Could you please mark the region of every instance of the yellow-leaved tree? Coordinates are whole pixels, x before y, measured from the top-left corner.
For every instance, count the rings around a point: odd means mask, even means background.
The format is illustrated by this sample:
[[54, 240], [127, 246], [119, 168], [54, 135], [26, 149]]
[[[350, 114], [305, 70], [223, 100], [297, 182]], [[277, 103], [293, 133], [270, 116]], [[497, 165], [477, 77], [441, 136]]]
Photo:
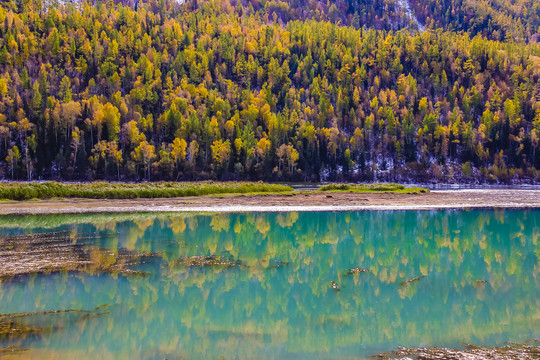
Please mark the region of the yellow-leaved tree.
[[131, 156], [135, 163], [143, 166], [145, 174], [147, 174], [147, 179], [150, 180], [150, 174], [151, 164], [157, 157], [155, 151], [155, 146], [150, 144], [145, 140], [140, 143], [138, 147], [135, 148], [131, 155]]

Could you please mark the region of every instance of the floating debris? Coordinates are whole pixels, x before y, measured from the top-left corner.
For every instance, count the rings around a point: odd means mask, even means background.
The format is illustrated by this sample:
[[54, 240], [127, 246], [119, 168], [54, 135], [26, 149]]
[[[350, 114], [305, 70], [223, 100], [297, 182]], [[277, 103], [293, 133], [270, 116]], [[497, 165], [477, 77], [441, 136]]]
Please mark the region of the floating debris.
[[[467, 348], [463, 350], [452, 349], [448, 348], [420, 348], [416, 349], [406, 348], [399, 348], [398, 350], [376, 355], [375, 358], [385, 360], [405, 359], [412, 360], [505, 360], [511, 359], [522, 360], [527, 360], [540, 359], [540, 346], [525, 344], [515, 344], [511, 343], [507, 345], [499, 347], [482, 347], [466, 344]], [[538, 339], [532, 341], [538, 343]]]
[[290, 263], [278, 260], [274, 260], [277, 264], [270, 266], [269, 269], [278, 268], [289, 264]]
[[370, 270], [368, 269], [357, 267], [356, 267], [352, 269], [347, 269], [346, 275], [356, 274], [366, 272], [370, 272]]
[[419, 280], [420, 280], [426, 276], [420, 276], [418, 277], [417, 277], [401, 282], [400, 285], [404, 285], [415, 282]]
[[176, 260], [175, 265], [186, 266], [197, 266], [204, 267], [208, 266], [229, 267], [238, 267], [243, 265], [239, 260], [234, 260], [231, 256], [209, 255], [206, 256], [200, 256], [182, 257]]
[[336, 282], [332, 281], [331, 280], [330, 286], [331, 284], [332, 289], [336, 291], [340, 291], [343, 286], [338, 285]]

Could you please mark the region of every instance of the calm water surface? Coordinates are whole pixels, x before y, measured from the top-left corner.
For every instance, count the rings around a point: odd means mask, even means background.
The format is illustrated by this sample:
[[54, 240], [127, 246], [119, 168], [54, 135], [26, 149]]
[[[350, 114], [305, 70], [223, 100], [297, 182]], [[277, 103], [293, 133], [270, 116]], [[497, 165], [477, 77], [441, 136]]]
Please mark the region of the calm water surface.
[[[55, 330], [49, 333], [21, 338], [0, 339], [0, 348], [15, 344], [31, 350], [18, 356], [141, 359], [218, 359], [282, 358], [287, 359], [324, 358], [359, 358], [405, 346], [461, 346], [460, 342], [482, 345], [500, 345], [508, 341], [520, 342], [540, 337], [539, 263], [540, 249], [540, 211], [389, 211], [382, 212], [203, 214], [35, 216], [29, 217], [0, 217], [0, 236], [68, 230], [73, 239], [91, 254], [92, 262], [116, 263], [116, 254], [127, 251], [154, 254], [133, 268], [146, 273], [126, 275], [83, 271], [20, 276], [0, 282], [0, 313], [29, 312], [63, 309], [99, 309], [100, 315], [86, 316], [71, 313], [42, 316], [27, 321], [53, 323]], [[201, 255], [215, 255], [226, 263], [236, 265], [190, 266], [178, 259]], [[358, 266], [370, 271], [346, 276], [346, 270]], [[330, 285], [332, 281], [343, 287], [337, 292]], [[406, 280], [422, 276], [419, 280], [402, 284]]]

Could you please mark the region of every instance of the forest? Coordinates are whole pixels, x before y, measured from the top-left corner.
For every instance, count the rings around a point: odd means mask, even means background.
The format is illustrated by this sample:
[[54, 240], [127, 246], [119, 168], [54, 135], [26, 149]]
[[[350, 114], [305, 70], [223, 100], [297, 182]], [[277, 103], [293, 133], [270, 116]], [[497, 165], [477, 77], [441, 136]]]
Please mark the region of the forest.
[[416, 0], [411, 2], [384, 0], [329, 1], [301, 0], [192, 0], [181, 3], [167, 0], [135, 1], [73, 1], [11, 0], [0, 4], [0, 179], [29, 180], [204, 180], [457, 182], [464, 183], [535, 183], [540, 181], [540, 9], [537, 1], [484, 1], [477, 5], [461, 0]]
[[490, 39], [499, 40], [529, 41], [536, 42], [540, 41], [540, 2], [533, 0], [486, 0], [482, 1], [464, 0], [414, 0], [413, 6], [418, 17], [432, 28], [442, 27], [448, 30], [459, 31], [466, 31], [474, 35], [481, 34]]

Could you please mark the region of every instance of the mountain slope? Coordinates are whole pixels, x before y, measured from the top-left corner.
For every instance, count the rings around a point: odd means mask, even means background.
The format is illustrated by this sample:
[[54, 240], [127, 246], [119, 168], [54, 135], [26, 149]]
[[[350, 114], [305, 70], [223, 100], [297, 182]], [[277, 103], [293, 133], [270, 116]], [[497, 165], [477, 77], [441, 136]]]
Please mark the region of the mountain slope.
[[313, 20], [283, 20], [283, 16], [224, 1], [202, 1], [184, 4], [148, 2], [139, 4], [136, 11], [130, 6], [97, 3], [48, 9], [43, 15], [31, 10], [17, 12], [5, 6], [0, 8], [0, 155], [4, 178], [123, 179], [162, 179], [241, 178], [275, 180], [410, 180], [511, 181], [538, 180], [540, 115], [540, 45], [521, 42], [499, 42], [441, 30], [424, 32], [368, 30]]
[[428, 24], [433, 28], [441, 27], [451, 31], [466, 31], [472, 35], [481, 34], [491, 39], [498, 40], [511, 39], [517, 41], [529, 41], [538, 42], [540, 38], [540, 2], [533, 0], [520, 0], [514, 1], [506, 0], [412, 0], [412, 5], [417, 15], [424, 23]]

